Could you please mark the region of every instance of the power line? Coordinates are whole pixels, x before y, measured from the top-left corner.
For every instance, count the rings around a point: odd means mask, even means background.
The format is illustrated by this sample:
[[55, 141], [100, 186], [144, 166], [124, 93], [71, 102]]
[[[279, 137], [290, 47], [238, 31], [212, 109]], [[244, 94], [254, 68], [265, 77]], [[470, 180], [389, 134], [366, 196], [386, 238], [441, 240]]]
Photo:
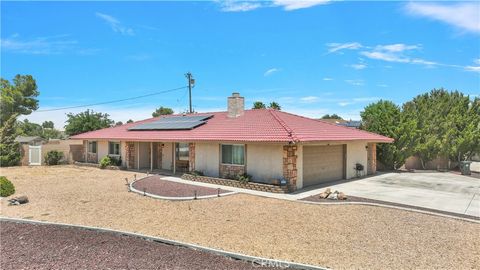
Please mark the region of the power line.
[[42, 112], [57, 111], [70, 109], [86, 107], [101, 105], [115, 103], [120, 102], [137, 99], [152, 96], [175, 91], [183, 89], [188, 88], [188, 86], [182, 86], [184, 87], [180, 87], [161, 91], [144, 95], [127, 98], [121, 99], [102, 102], [89, 104], [73, 106], [57, 108], [53, 109], [37, 110], [34, 112]]

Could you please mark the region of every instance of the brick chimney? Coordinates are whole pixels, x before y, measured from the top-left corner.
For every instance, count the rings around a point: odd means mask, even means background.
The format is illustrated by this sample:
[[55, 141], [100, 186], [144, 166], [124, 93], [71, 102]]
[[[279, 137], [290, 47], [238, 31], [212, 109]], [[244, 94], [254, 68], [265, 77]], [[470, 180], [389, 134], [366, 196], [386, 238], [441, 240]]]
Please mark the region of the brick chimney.
[[233, 118], [235, 118], [243, 115], [244, 113], [244, 97], [241, 97], [239, 93], [235, 92], [231, 94], [233, 95], [229, 97], [228, 98], [228, 117]]

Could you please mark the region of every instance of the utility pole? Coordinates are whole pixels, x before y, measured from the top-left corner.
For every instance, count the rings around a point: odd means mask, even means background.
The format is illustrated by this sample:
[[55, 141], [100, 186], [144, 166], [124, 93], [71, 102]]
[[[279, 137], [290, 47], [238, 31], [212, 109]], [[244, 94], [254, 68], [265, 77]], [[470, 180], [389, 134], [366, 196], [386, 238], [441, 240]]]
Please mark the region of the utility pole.
[[189, 95], [189, 112], [190, 114], [193, 113], [192, 106], [192, 95], [191, 91], [193, 86], [194, 86], [195, 82], [191, 73], [189, 72], [188, 71], [185, 75], [188, 81]]

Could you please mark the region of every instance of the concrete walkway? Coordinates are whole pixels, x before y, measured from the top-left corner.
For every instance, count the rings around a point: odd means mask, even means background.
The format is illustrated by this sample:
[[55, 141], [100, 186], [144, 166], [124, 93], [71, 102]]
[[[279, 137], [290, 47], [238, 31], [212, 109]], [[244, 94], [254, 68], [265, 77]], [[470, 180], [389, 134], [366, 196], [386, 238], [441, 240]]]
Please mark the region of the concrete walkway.
[[416, 172], [418, 173], [388, 173], [367, 178], [336, 182], [326, 185], [313, 187], [290, 194], [279, 194], [245, 189], [192, 181], [170, 176], [161, 178], [171, 181], [193, 185], [215, 188], [219, 188], [236, 192], [272, 198], [287, 200], [299, 200], [320, 193], [329, 187], [333, 190], [337, 190], [343, 192], [347, 195], [414, 206], [455, 213], [480, 217], [480, 179], [448, 173], [431, 172], [433, 173]]

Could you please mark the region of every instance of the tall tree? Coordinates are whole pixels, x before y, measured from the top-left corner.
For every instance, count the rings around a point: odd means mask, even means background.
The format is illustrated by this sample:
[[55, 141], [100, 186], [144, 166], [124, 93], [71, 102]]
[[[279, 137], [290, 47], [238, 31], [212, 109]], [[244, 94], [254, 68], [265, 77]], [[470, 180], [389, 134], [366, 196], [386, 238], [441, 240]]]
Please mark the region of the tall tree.
[[16, 124], [16, 130], [18, 135], [27, 136], [42, 136], [43, 130], [42, 126], [38, 124], [31, 122], [27, 119], [22, 120], [24, 121], [17, 121]]
[[173, 109], [166, 107], [160, 106], [162, 107], [157, 108], [152, 114], [153, 117], [158, 117], [162, 115], [170, 115], [174, 113]]
[[405, 143], [408, 142], [411, 136], [402, 121], [400, 108], [391, 101], [380, 100], [378, 102], [370, 104], [361, 112], [362, 122], [362, 129], [380, 134], [394, 139], [395, 141], [391, 144], [379, 144], [377, 147], [377, 159], [388, 169], [398, 169], [404, 164], [405, 160], [408, 156], [408, 152]]
[[135, 122], [131, 119], [129, 119], [129, 121], [128, 119], [126, 123], [131, 123]]
[[276, 102], [274, 101], [270, 103], [269, 106], [270, 109], [279, 110], [281, 110], [281, 106]]
[[113, 120], [109, 119], [109, 115], [105, 113], [95, 112], [91, 110], [85, 110], [87, 111], [76, 114], [70, 113], [67, 114], [67, 125], [65, 125], [65, 132], [70, 136], [90, 131], [92, 131], [112, 126], [114, 122]]
[[330, 114], [326, 114], [320, 119], [336, 119], [343, 120], [343, 118], [336, 114], [328, 115]]
[[0, 166], [3, 167], [19, 165], [18, 164], [21, 158], [20, 153], [20, 146], [18, 142], [15, 142], [16, 135], [15, 128], [15, 122], [18, 115], [16, 114], [12, 114], [9, 119], [5, 121], [0, 130]]
[[54, 128], [54, 124], [53, 121], [45, 121], [42, 123], [42, 127], [44, 128], [48, 128], [52, 129]]
[[253, 109], [265, 109], [266, 107], [266, 106], [263, 102], [259, 101], [255, 101], [253, 104], [252, 110]]
[[37, 87], [36, 82], [31, 75], [16, 75], [13, 80], [13, 86], [9, 81], [2, 78], [0, 80], [0, 109], [1, 113], [0, 120], [1, 125], [13, 115], [27, 115], [38, 108], [38, 102], [37, 97], [39, 94]]

